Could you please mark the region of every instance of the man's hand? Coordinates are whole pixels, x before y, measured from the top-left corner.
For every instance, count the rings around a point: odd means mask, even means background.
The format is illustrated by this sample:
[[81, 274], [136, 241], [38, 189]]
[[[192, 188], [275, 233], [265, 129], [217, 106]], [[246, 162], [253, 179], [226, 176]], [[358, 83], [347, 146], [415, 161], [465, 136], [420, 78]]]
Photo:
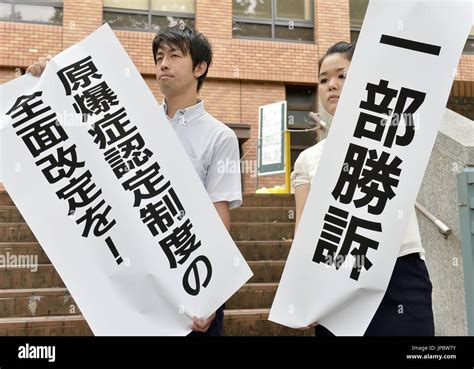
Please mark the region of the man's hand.
[[36, 77], [40, 77], [46, 67], [48, 61], [51, 60], [52, 57], [53, 56], [49, 55], [45, 58], [39, 58], [38, 62], [36, 62], [32, 65], [31, 65], [26, 69], [26, 73], [30, 73], [32, 75]]
[[193, 318], [193, 330], [196, 331], [203, 332], [207, 332], [207, 331], [215, 318], [216, 314], [217, 313], [213, 313], [208, 319], [200, 319], [195, 316]]

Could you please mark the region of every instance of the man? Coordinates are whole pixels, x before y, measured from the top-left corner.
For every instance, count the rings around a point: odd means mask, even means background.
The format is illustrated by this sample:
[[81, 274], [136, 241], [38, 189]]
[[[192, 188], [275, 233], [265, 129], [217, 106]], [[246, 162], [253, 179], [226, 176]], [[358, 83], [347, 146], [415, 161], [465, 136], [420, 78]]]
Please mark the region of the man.
[[[164, 97], [163, 107], [170, 122], [194, 165], [197, 173], [227, 230], [230, 228], [230, 210], [241, 205], [242, 199], [240, 173], [231, 167], [239, 168], [239, 151], [237, 138], [232, 130], [205, 111], [203, 102], [198, 99], [198, 93], [203, 84], [212, 61], [212, 48], [205, 36], [182, 25], [161, 30], [156, 34], [152, 45], [153, 55], [156, 66], [156, 77]], [[220, 336], [223, 331], [223, 306], [207, 319], [193, 318], [193, 332], [189, 335], [205, 335]], [[26, 71], [36, 76], [40, 76], [46, 66], [47, 60], [43, 59], [28, 68]], [[230, 167], [234, 170], [225, 170]]]
[[[202, 34], [188, 28], [179, 26], [165, 29], [157, 33], [153, 41], [153, 54], [156, 66], [156, 76], [161, 90], [165, 97], [163, 105], [168, 118], [195, 167], [202, 182], [227, 230], [230, 228], [230, 209], [240, 206], [242, 201], [240, 175], [238, 171], [225, 170], [225, 165], [234, 162], [239, 169], [239, 152], [237, 139], [233, 131], [206, 112], [202, 101], [198, 100], [198, 93], [203, 84], [212, 61], [212, 51], [210, 43]], [[197, 335], [201, 332], [207, 332], [207, 335], [222, 335], [223, 317], [223, 307], [220, 307], [214, 315], [207, 319], [193, 319], [193, 335]]]

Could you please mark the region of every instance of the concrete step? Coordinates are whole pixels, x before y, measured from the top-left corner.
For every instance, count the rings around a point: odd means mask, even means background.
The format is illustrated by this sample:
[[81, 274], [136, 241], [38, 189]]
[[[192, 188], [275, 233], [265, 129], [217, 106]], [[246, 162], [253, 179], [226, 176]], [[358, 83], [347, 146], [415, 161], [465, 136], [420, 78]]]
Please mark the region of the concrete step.
[[278, 285], [278, 283], [247, 283], [228, 300], [225, 305], [225, 308], [230, 310], [237, 309], [246, 309], [269, 308], [271, 307]]
[[[294, 224], [289, 222], [280, 223], [264, 222], [232, 222], [230, 233], [234, 240], [239, 241], [244, 240], [248, 241], [267, 240], [284, 240], [284, 241], [292, 239], [294, 235]], [[0, 223], [0, 243], [27, 242], [35, 242], [37, 241], [31, 230], [26, 223]]]
[[236, 241], [236, 243], [245, 260], [249, 261], [270, 260], [286, 260], [288, 256], [292, 243], [292, 241]]
[[[286, 260], [293, 241], [237, 241], [236, 243], [245, 260], [249, 261], [272, 260]], [[45, 252], [37, 242], [20, 242], [16, 243], [0, 243], [0, 257], [6, 258], [16, 257], [18, 261], [25, 257], [33, 257], [35, 261], [36, 259], [38, 264], [51, 264], [51, 263]]]
[[[250, 194], [244, 194], [242, 207], [295, 207], [295, 200], [293, 194]], [[14, 203], [8, 194], [5, 190], [2, 184], [0, 184], [0, 206], [14, 206]]]
[[82, 315], [68, 315], [66, 316], [49, 316], [21, 318], [0, 318], [0, 336], [89, 336], [93, 335], [90, 329]]
[[3, 260], [8, 260], [9, 258], [16, 257], [18, 261], [24, 258], [32, 258], [39, 264], [52, 264], [44, 251], [41, 247], [38, 242], [7, 242], [5, 243], [0, 243], [0, 257], [6, 258]]
[[[249, 261], [268, 260], [286, 260], [292, 244], [292, 241], [237, 241], [236, 243], [245, 260]], [[15, 257], [19, 260], [25, 257], [33, 257], [35, 261], [36, 259], [38, 264], [51, 264], [51, 263], [45, 252], [37, 242], [8, 242], [4, 243], [0, 243], [0, 257], [7, 258]]]
[[224, 312], [224, 335], [227, 336], [314, 336], [314, 329], [300, 330], [292, 329], [267, 320], [270, 309], [255, 309], [233, 310], [226, 310]]
[[[0, 318], [17, 317], [51, 316], [58, 315], [74, 315], [80, 314], [80, 310], [69, 292], [66, 288], [30, 288], [26, 289], [6, 289], [0, 290]], [[226, 309], [245, 309], [270, 308], [274, 298], [278, 285], [277, 283], [249, 283], [244, 286], [226, 302]]]
[[5, 190], [2, 184], [0, 184], [0, 206], [14, 206], [14, 204], [12, 200], [8, 194]]
[[[239, 207], [231, 211], [231, 222], [290, 222], [294, 223], [295, 219], [295, 207]], [[0, 223], [26, 223], [20, 212], [15, 206], [0, 206]]]
[[37, 241], [35, 237], [30, 229], [26, 223], [0, 223], [0, 243], [11, 242], [35, 242]]
[[248, 261], [249, 266], [254, 274], [252, 278], [249, 281], [249, 283], [278, 283], [280, 280], [284, 269], [285, 261], [266, 261]]
[[[293, 241], [236, 241], [236, 244], [246, 261], [271, 260], [286, 260]], [[26, 256], [35, 258], [38, 264], [50, 264], [51, 262], [38, 242], [0, 242], [0, 257], [2, 257], [6, 260], [13, 256], [19, 260]]]
[[[230, 234], [235, 241], [282, 240], [292, 240], [294, 233], [294, 224], [289, 222], [280, 223], [262, 222], [232, 222], [231, 227]], [[10, 222], [12, 223], [0, 223], [0, 243], [31, 242], [37, 242], [37, 241], [33, 233], [26, 223]]]
[[[293, 223], [275, 223], [263, 222], [259, 223], [239, 222], [233, 222], [230, 227], [230, 234], [235, 241], [285, 241], [293, 239], [295, 227]], [[25, 242], [37, 242], [37, 241], [33, 233], [26, 223], [0, 223], [0, 243]]]
[[[245, 207], [294, 207], [295, 205], [294, 194], [243, 194], [243, 202], [242, 206]], [[2, 185], [0, 183], [0, 206], [14, 206], [14, 203]]]
[[0, 318], [15, 317], [26, 317], [80, 314], [79, 308], [66, 288], [39, 288], [37, 289], [8, 289], [0, 290]]
[[54, 268], [52, 264], [40, 264], [38, 265], [17, 267], [8, 266], [0, 268], [0, 289], [14, 289], [39, 288], [66, 287]]
[[[289, 222], [282, 223], [260, 222], [233, 222], [231, 225], [230, 233], [234, 240], [239, 241], [279, 240], [291, 240], [294, 235], [294, 224]], [[37, 242], [36, 238], [26, 223], [0, 223], [0, 243], [31, 242]]]
[[295, 207], [295, 200], [293, 194], [244, 194], [242, 207]]
[[295, 219], [295, 207], [240, 207], [231, 211], [231, 222], [287, 222], [294, 223]]
[[[0, 269], [0, 289], [51, 288], [66, 287], [52, 264], [39, 264], [37, 265], [26, 265], [20, 266], [6, 265]], [[286, 261], [264, 260], [266, 261], [247, 261], [254, 275], [249, 282], [256, 283], [274, 283], [279, 282]]]
[[0, 223], [23, 223], [25, 222], [18, 209], [14, 206], [0, 206]]
[[294, 235], [294, 223], [272, 223], [264, 222], [260, 223], [240, 222], [235, 222], [231, 223], [230, 234], [235, 241], [255, 241], [272, 240], [285, 241], [292, 240]]
[[[19, 318], [0, 318], [0, 336], [92, 336], [93, 334], [82, 315], [68, 315], [64, 316], [54, 316]], [[268, 321], [269, 309], [252, 309], [248, 310], [224, 310], [224, 336], [311, 336], [315, 334], [313, 329], [304, 330], [299, 330], [288, 328], [278, 324]]]

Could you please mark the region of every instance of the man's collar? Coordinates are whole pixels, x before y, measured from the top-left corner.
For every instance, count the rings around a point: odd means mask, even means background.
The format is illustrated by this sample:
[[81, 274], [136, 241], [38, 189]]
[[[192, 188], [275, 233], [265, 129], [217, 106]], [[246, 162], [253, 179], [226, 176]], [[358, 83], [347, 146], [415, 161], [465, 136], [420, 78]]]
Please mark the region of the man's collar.
[[174, 117], [170, 118], [167, 113], [167, 106], [164, 97], [162, 103], [165, 113], [167, 117], [171, 123], [177, 122], [180, 124], [185, 126], [193, 121], [205, 113], [204, 107], [204, 103], [202, 100], [198, 100], [197, 104], [183, 109], [180, 109], [176, 112]]

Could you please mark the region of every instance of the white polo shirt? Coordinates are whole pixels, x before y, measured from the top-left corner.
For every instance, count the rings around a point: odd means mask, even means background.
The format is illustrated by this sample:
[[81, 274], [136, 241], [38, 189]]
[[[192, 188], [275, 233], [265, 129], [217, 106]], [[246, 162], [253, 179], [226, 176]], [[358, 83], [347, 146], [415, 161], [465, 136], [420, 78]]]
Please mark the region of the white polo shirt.
[[[304, 184], [311, 184], [313, 179], [325, 144], [325, 140], [323, 140], [302, 152], [297, 159], [294, 166], [294, 170], [291, 175], [291, 185], [293, 189], [298, 186]], [[420, 257], [424, 259], [425, 251], [422, 246], [415, 209], [413, 209], [401, 247], [399, 253], [398, 257], [414, 253], [420, 253]]]
[[[240, 206], [242, 202], [239, 147], [237, 138], [234, 131], [205, 111], [203, 102], [199, 101], [196, 105], [177, 111], [174, 117], [170, 118], [166, 115], [185, 149], [195, 168], [212, 202], [228, 201], [230, 210]], [[163, 101], [163, 107], [166, 114], [167, 110], [165, 101]]]

